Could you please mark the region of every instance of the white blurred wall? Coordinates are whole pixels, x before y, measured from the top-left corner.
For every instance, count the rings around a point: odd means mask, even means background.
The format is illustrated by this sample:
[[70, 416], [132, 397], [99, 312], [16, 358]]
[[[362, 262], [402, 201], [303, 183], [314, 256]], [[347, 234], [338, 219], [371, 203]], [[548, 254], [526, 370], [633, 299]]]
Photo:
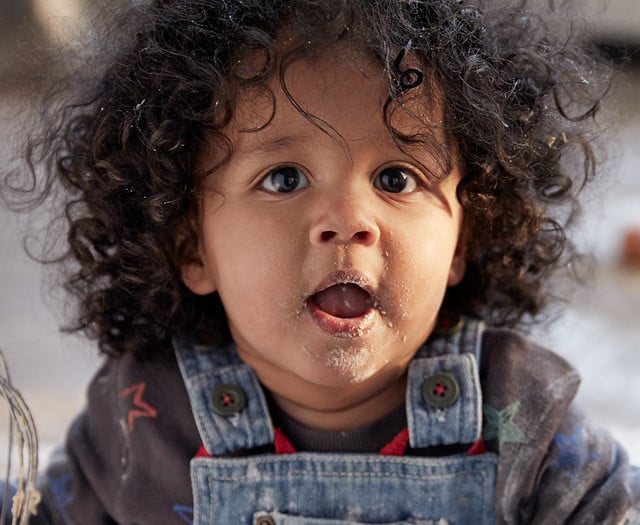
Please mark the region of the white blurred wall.
[[583, 12], [588, 21], [589, 27], [597, 34], [605, 38], [614, 38], [618, 40], [629, 41], [635, 44], [640, 42], [640, 0], [580, 0], [575, 2], [578, 9]]
[[83, 27], [89, 15], [89, 6], [86, 0], [31, 0], [31, 8], [32, 14], [37, 25], [41, 27], [50, 40], [55, 43], [64, 47], [76, 40], [78, 30]]
[[[640, 43], [640, 0], [531, 0], [533, 4], [546, 5], [550, 2], [567, 7], [567, 11], [584, 17], [590, 30], [599, 37], [609, 40], [616, 40], [629, 41], [635, 44]], [[40, 26], [56, 41], [68, 42], [78, 24], [82, 25], [87, 19], [93, 8], [99, 1], [105, 5], [112, 4], [119, 0], [0, 0], [0, 11], [3, 3], [9, 3], [23, 2], [25, 8], [30, 10], [35, 21]], [[139, 2], [142, 0], [123, 0], [127, 2]]]

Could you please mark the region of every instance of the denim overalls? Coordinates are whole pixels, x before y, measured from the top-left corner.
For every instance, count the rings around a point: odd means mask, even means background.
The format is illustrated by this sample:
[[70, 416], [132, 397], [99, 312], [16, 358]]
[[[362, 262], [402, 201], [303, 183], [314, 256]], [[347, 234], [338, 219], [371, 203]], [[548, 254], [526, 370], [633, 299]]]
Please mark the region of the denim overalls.
[[[253, 371], [241, 362], [233, 345], [212, 349], [176, 340], [176, 353], [204, 448], [214, 457], [197, 457], [190, 461], [194, 500], [194, 524], [239, 525], [452, 524], [494, 524], [494, 491], [497, 455], [490, 453], [476, 455], [458, 454], [441, 457], [387, 456], [372, 454], [297, 453], [292, 454], [250, 453], [254, 449], [274, 444], [274, 432], [264, 393]], [[475, 443], [481, 436], [482, 402], [477, 363], [480, 352], [482, 324], [468, 319], [452, 333], [432, 337], [419, 351], [409, 367], [406, 406], [410, 447], [418, 448], [461, 443]]]

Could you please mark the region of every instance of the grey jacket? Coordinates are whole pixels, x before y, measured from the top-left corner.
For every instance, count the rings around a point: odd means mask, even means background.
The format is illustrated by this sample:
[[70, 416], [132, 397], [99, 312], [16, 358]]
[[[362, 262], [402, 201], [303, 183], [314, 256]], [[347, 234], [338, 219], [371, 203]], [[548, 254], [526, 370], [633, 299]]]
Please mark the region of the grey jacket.
[[[625, 452], [606, 432], [590, 427], [572, 402], [579, 384], [578, 374], [565, 360], [511, 331], [487, 328], [482, 335], [480, 368], [484, 413], [482, 446], [498, 455], [495, 508], [498, 523], [571, 524], [605, 524], [640, 523], [640, 471], [629, 466]], [[183, 525], [193, 521], [193, 498], [190, 477], [190, 462], [202, 445], [183, 380], [172, 352], [158, 352], [165, 357], [144, 364], [129, 356], [107, 360], [89, 386], [87, 408], [70, 428], [65, 452], [48, 469], [42, 481], [43, 499], [38, 516], [30, 524], [168, 524]], [[254, 451], [238, 451], [240, 455]]]

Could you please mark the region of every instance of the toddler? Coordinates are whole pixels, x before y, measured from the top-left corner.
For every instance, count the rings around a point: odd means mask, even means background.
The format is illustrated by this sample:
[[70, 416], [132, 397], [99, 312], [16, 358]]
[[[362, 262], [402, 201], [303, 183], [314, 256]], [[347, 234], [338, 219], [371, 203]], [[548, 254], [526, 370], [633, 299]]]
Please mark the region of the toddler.
[[79, 305], [73, 328], [96, 338], [106, 360], [89, 387], [87, 408], [70, 427], [64, 451], [55, 457], [40, 481], [42, 500], [28, 524], [141, 524], [304, 525], [347, 524], [640, 523], [640, 476], [608, 434], [590, 427], [572, 403], [580, 378], [567, 362], [511, 330], [536, 318], [551, 298], [551, 277], [571, 262], [572, 250], [564, 231], [574, 215], [579, 189], [593, 177], [592, 121], [608, 82], [607, 70], [556, 26], [519, 4], [474, 0], [157, 0], [132, 6], [87, 73], [82, 93], [55, 112], [40, 140], [32, 140], [27, 165], [47, 168], [33, 198], [64, 195], [67, 225], [66, 286]]

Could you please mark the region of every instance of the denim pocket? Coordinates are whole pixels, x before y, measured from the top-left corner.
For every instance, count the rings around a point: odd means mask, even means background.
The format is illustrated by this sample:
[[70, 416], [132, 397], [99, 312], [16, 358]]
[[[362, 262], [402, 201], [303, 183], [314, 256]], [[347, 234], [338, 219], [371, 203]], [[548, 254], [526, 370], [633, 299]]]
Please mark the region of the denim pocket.
[[493, 454], [451, 456], [439, 458], [401, 457], [300, 453], [280, 456], [265, 455], [242, 458], [198, 458], [191, 462], [196, 518], [196, 525], [260, 525], [260, 516], [264, 525], [412, 524], [493, 525], [494, 490], [497, 457]]
[[[267, 514], [261, 512], [254, 515], [253, 525], [374, 525], [370, 522], [355, 521], [349, 520], [320, 518], [288, 515], [277, 512]], [[375, 525], [450, 525], [444, 518], [427, 520], [423, 519], [386, 522], [375, 521]]]

